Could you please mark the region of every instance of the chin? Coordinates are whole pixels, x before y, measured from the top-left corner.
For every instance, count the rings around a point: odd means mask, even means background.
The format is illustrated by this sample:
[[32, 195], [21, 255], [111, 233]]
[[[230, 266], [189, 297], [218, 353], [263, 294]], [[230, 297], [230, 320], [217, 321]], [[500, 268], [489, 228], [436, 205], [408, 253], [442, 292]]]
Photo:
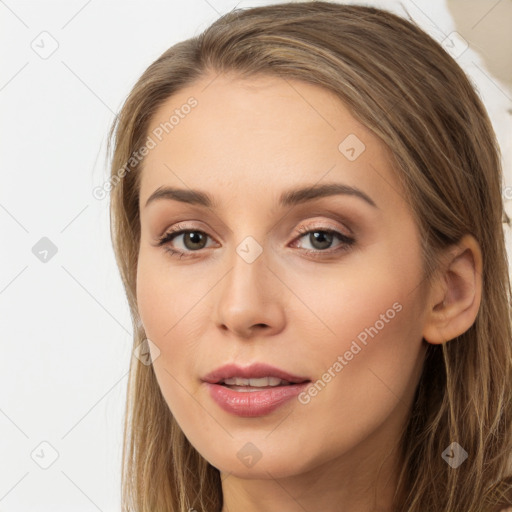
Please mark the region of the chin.
[[[329, 456], [309, 457], [303, 451], [295, 446], [272, 446], [270, 440], [251, 443], [245, 436], [243, 440], [232, 440], [231, 445], [224, 445], [222, 452], [211, 452], [211, 445], [209, 452], [200, 451], [210, 464], [223, 473], [246, 479], [260, 479], [285, 478], [308, 472], [320, 464], [322, 459]], [[265, 431], [265, 436], [269, 435]]]

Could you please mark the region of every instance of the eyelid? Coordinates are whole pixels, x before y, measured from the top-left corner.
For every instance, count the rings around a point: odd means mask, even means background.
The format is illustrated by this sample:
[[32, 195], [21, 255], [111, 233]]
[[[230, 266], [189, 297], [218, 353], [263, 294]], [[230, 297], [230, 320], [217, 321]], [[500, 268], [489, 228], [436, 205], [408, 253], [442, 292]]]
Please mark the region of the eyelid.
[[318, 224], [313, 223], [311, 224], [300, 224], [297, 227], [297, 232], [302, 233], [316, 230], [323, 231], [329, 231], [339, 232], [344, 236], [348, 238], [354, 237], [353, 231], [345, 224], [341, 225], [344, 227], [340, 227], [337, 225], [330, 225], [324, 221], [318, 221]]
[[[321, 227], [325, 227], [325, 222], [334, 222], [332, 229], [339, 230], [340, 226], [347, 232], [347, 236], [356, 236], [356, 234], [352, 228], [353, 225], [352, 216], [344, 215], [337, 211], [330, 209], [325, 209], [321, 210], [315, 210], [308, 212], [308, 219], [315, 218], [322, 218], [322, 220], [317, 220], [321, 225]], [[314, 225], [315, 220], [312, 221]], [[326, 221], [325, 219], [329, 219]]]
[[182, 221], [171, 225], [170, 227], [166, 227], [165, 229], [155, 236], [155, 240], [159, 240], [165, 236], [169, 234], [174, 234], [178, 233], [182, 231], [199, 231], [208, 234], [206, 230], [196, 225], [189, 225], [188, 222], [199, 222], [197, 221]]

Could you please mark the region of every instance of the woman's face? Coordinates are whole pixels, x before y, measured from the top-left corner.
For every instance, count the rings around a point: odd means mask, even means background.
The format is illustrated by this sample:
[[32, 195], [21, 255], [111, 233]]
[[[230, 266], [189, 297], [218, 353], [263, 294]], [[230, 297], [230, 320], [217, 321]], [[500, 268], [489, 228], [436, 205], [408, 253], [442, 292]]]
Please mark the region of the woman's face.
[[[137, 303], [146, 334], [153, 344], [154, 370], [165, 400], [187, 438], [210, 463], [222, 471], [247, 478], [287, 477], [327, 465], [351, 471], [366, 464], [374, 467], [393, 446], [406, 419], [423, 363], [425, 344], [422, 340], [426, 291], [423, 277], [419, 233], [391, 166], [390, 153], [380, 139], [358, 122], [335, 96], [321, 88], [303, 82], [266, 77], [243, 79], [212, 75], [170, 97], [153, 116], [148, 134], [153, 140], [144, 161], [140, 192], [141, 238], [137, 274]], [[168, 187], [176, 191], [152, 196]], [[165, 238], [172, 230], [183, 232]]]

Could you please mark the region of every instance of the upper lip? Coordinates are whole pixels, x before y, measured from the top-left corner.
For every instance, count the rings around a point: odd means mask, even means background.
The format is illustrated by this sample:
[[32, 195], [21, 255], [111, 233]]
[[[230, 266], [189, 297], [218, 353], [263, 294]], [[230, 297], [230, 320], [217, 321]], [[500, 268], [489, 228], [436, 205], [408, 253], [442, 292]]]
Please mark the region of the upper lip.
[[231, 363], [222, 366], [214, 370], [203, 377], [202, 380], [215, 385], [225, 379], [236, 377], [249, 379], [252, 378], [275, 377], [293, 383], [301, 383], [311, 380], [306, 377], [303, 377], [291, 374], [283, 370], [264, 363], [255, 363], [245, 366], [241, 366]]

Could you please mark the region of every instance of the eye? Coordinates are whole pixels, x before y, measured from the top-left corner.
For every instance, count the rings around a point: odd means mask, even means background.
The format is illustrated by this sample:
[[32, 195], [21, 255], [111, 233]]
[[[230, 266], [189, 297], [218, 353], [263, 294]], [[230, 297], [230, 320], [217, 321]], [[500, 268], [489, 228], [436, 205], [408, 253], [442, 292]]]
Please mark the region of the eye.
[[[297, 231], [302, 235], [294, 240], [300, 240], [304, 238], [312, 245], [313, 249], [305, 248], [300, 248], [306, 253], [315, 257], [321, 257], [342, 251], [346, 251], [355, 243], [355, 239], [331, 228], [323, 227], [308, 228], [301, 225]], [[158, 240], [157, 246], [161, 247], [172, 255], [178, 255], [180, 259], [184, 257], [191, 257], [193, 252], [198, 252], [207, 247], [207, 241], [210, 236], [203, 231], [186, 227], [178, 224], [169, 231], [165, 232]], [[181, 239], [181, 247], [176, 247], [170, 243]], [[340, 243], [332, 250], [332, 244], [336, 238]]]
[[[172, 255], [178, 254], [180, 257], [187, 256], [186, 252], [196, 252], [205, 248], [207, 238], [211, 237], [202, 231], [195, 229], [186, 229], [181, 225], [177, 225], [171, 230], [166, 232], [163, 236], [158, 239], [157, 245], [162, 247]], [[170, 246], [170, 242], [180, 238], [182, 236], [181, 243], [183, 247], [176, 250]]]
[[[336, 230], [329, 228], [322, 227], [314, 228], [309, 228], [302, 226], [297, 229], [301, 235], [297, 240], [306, 239], [306, 241], [310, 243], [313, 249], [305, 248], [305, 252], [309, 254], [322, 256], [322, 253], [327, 253], [331, 254], [335, 252], [347, 250], [355, 243], [355, 239], [344, 234]], [[340, 241], [339, 245], [332, 250], [331, 249], [333, 242], [336, 238]]]

